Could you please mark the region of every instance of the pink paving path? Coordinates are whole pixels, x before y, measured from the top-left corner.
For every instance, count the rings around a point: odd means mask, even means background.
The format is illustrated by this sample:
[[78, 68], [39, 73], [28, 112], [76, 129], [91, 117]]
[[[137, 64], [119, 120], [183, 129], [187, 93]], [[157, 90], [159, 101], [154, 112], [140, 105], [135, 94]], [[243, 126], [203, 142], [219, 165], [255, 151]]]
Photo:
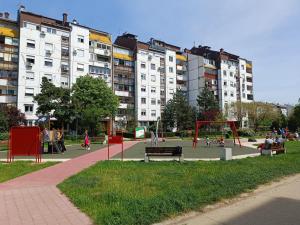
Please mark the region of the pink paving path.
[[[33, 225], [35, 224], [40, 225], [46, 224], [49, 225], [65, 224], [63, 225], [88, 225], [92, 223], [88, 217], [77, 209], [55, 186], [69, 177], [102, 160], [107, 160], [107, 148], [104, 148], [90, 153], [50, 167], [28, 174], [0, 184], [0, 225]], [[110, 147], [110, 155], [111, 157], [121, 152], [121, 149], [120, 145], [115, 145]], [[137, 143], [136, 141], [132, 141], [128, 142], [124, 142], [124, 151]]]

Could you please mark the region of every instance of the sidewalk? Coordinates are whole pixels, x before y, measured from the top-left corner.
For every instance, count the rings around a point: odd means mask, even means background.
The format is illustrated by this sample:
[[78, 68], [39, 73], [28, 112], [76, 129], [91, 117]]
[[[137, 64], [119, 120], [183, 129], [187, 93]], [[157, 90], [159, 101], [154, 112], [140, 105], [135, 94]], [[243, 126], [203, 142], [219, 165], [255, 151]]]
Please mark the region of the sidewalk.
[[221, 203], [208, 207], [201, 212], [195, 212], [158, 224], [163, 225], [232, 225], [300, 225], [300, 174], [291, 177], [285, 178], [279, 182], [278, 182], [263, 186], [254, 191], [253, 193], [245, 194], [241, 197], [233, 200], [228, 203]]
[[[28, 174], [0, 184], [0, 225], [41, 225], [45, 224], [50, 225], [57, 225], [61, 224], [68, 225], [85, 225], [92, 224], [89, 218], [83, 213], [73, 206], [73, 205], [55, 186], [67, 178], [98, 162], [99, 161], [107, 159], [107, 147], [99, 150], [47, 168]], [[120, 145], [115, 145], [110, 147], [110, 155], [111, 157], [121, 152]], [[133, 141], [128, 142], [124, 142], [124, 150], [129, 148], [138, 142]]]

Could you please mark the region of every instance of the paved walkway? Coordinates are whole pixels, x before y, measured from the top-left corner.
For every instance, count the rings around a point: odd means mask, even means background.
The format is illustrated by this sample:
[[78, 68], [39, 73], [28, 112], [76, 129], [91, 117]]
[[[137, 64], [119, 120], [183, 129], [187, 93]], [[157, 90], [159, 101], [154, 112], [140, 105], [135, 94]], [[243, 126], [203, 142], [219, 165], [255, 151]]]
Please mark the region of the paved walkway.
[[[89, 218], [83, 213], [78, 210], [55, 186], [67, 178], [94, 164], [99, 161], [107, 159], [107, 148], [105, 148], [73, 159], [17, 178], [0, 184], [0, 225], [57, 225], [61, 224], [68, 225], [85, 225], [92, 224]], [[121, 150], [120, 145], [115, 145], [109, 148], [111, 156], [118, 154]], [[124, 142], [124, 150], [129, 148], [138, 142], [133, 141], [128, 142]]]
[[300, 174], [295, 176], [283, 179], [282, 181], [260, 187], [252, 193], [248, 194], [244, 194], [244, 196], [226, 203], [217, 204], [206, 208], [203, 213], [196, 212], [165, 222], [159, 224], [162, 225], [221, 225], [300, 225]]

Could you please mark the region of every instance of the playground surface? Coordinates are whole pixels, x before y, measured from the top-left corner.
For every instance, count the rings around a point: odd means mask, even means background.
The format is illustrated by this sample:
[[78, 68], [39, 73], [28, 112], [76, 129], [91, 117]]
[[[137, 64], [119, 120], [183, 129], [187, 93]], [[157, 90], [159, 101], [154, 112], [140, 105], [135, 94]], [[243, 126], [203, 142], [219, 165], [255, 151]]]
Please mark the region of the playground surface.
[[[105, 145], [101, 144], [92, 144], [91, 147], [90, 151], [88, 151], [81, 147], [80, 144], [73, 144], [75, 145], [66, 146], [67, 150], [64, 154], [59, 153], [55, 153], [51, 154], [52, 153], [42, 154], [42, 160], [43, 158], [45, 162], [46, 161], [50, 159], [53, 159], [53, 161], [60, 161], [60, 159], [62, 159], [61, 161], [74, 158], [79, 156], [84, 155], [88, 153], [93, 152], [97, 150], [101, 149], [105, 150]], [[0, 161], [6, 161], [7, 157], [7, 151], [0, 151]], [[16, 160], [21, 159], [33, 159], [33, 157], [19, 156], [21, 157], [15, 157]]]
[[[183, 149], [184, 159], [191, 160], [219, 160], [221, 153], [224, 148], [217, 145], [218, 144], [213, 144], [209, 147], [204, 144], [203, 140], [199, 141], [195, 150], [192, 146], [192, 140], [166, 140], [166, 142], [159, 142], [158, 146], [163, 147], [167, 146], [172, 147], [181, 146]], [[139, 143], [126, 150], [124, 153], [124, 159], [127, 160], [139, 160], [137, 159], [144, 160], [145, 148], [151, 146], [151, 142], [148, 140]], [[226, 140], [225, 147], [232, 148], [232, 154], [234, 157], [245, 156], [251, 156], [259, 153], [257, 149], [243, 146], [241, 147], [238, 145], [234, 145], [232, 140]], [[112, 158], [116, 159], [120, 159], [122, 154], [118, 154]], [[161, 157], [155, 157], [155, 159], [161, 159]], [[165, 158], [167, 157], [162, 157]]]

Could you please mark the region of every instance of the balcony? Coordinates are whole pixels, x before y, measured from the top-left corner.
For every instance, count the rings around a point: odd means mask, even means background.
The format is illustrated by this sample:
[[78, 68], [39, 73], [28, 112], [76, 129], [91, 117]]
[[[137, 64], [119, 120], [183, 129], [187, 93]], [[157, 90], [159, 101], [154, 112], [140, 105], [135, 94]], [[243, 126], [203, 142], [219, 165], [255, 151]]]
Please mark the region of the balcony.
[[187, 76], [183, 75], [177, 75], [177, 80], [180, 81], [187, 81]]
[[123, 109], [127, 109], [128, 105], [129, 104], [124, 103], [120, 103], [118, 108]]
[[98, 48], [90, 47], [89, 50], [90, 53], [92, 53], [107, 57], [110, 57], [111, 55], [111, 51], [106, 49], [102, 49]]
[[128, 91], [115, 91], [115, 94], [118, 96], [126, 97], [130, 97], [130, 96]]

